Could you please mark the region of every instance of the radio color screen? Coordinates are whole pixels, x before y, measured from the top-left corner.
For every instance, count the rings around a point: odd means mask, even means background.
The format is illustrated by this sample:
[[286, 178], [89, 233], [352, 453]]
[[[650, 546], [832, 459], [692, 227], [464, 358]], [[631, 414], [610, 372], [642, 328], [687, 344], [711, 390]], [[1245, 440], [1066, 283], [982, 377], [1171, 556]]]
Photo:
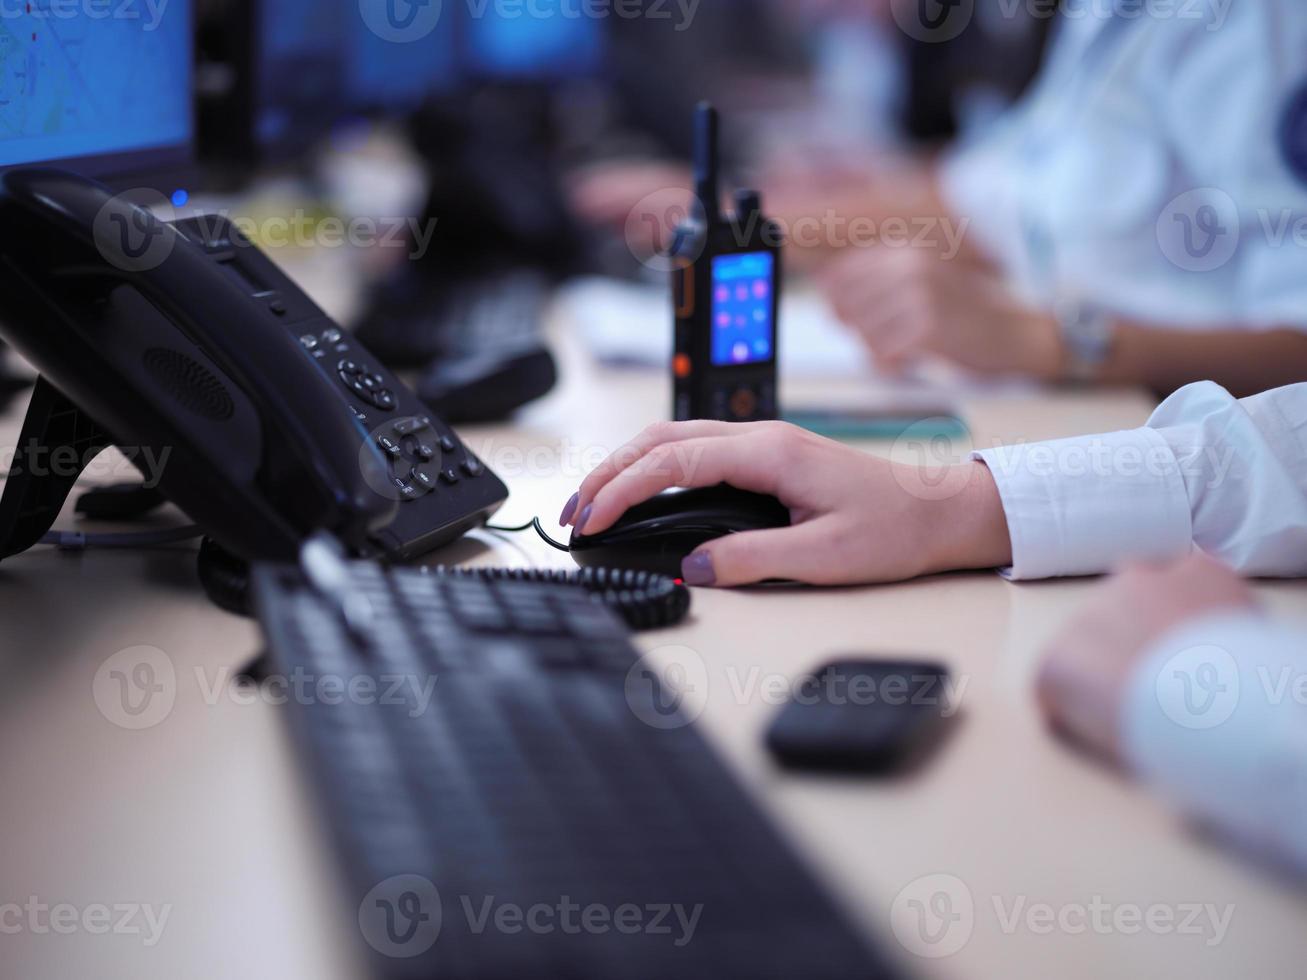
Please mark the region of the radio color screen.
[[771, 360], [774, 355], [774, 256], [766, 252], [719, 256], [713, 260], [713, 287], [712, 319], [713, 325], [712, 360], [714, 367], [759, 363]]

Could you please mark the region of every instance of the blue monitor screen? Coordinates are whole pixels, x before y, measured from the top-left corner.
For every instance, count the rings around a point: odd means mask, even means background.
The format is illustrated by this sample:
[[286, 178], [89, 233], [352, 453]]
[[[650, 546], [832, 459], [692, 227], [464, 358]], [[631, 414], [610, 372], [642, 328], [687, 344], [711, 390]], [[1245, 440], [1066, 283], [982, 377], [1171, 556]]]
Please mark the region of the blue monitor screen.
[[458, 80], [455, 59], [455, 2], [433, 3], [429, 0], [364, 0], [348, 4], [352, 10], [348, 35], [348, 49], [350, 100], [358, 108], [401, 109], [418, 105], [429, 94], [449, 88]]
[[774, 355], [774, 257], [768, 252], [719, 256], [713, 260], [713, 304], [712, 363], [716, 366], [750, 364], [770, 361]]
[[[190, 0], [127, 4], [105, 2], [70, 4], [61, 0], [26, 0], [8, 5], [0, 23], [0, 166], [82, 158], [107, 158], [184, 148], [192, 137], [191, 61], [192, 51]], [[114, 168], [101, 162], [90, 169], [101, 173]]]
[[259, 39], [261, 54], [256, 70], [257, 114], [255, 124], [260, 144], [266, 148], [288, 147], [297, 151], [328, 127], [338, 112], [343, 87], [341, 61], [346, 5], [328, 0], [264, 0], [259, 6]]
[[565, 0], [533, 0], [531, 4], [487, 5], [479, 13], [471, 3], [466, 18], [463, 46], [467, 67], [473, 75], [503, 78], [545, 79], [595, 74], [603, 60], [604, 25], [599, 17], [587, 14], [585, 6]]

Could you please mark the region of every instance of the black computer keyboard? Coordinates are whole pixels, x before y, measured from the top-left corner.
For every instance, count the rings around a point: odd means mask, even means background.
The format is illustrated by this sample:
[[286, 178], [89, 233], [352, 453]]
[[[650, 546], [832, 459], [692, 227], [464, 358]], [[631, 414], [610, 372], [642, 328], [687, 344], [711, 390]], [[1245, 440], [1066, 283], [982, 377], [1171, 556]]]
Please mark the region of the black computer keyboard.
[[375, 697], [290, 697], [291, 713], [344, 860], [350, 905], [377, 976], [437, 978], [866, 978], [890, 976], [747, 797], [639, 658], [621, 621], [588, 593], [574, 586], [480, 579], [346, 562], [320, 548], [297, 568], [258, 568], [254, 585], [274, 676], [340, 679], [376, 691]]

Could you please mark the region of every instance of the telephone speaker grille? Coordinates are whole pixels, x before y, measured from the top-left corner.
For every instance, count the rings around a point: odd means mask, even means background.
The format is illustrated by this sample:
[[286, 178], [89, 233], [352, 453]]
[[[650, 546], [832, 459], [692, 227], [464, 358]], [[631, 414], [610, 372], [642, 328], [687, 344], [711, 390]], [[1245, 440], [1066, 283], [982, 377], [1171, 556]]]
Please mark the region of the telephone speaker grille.
[[233, 415], [235, 408], [233, 400], [221, 380], [205, 367], [182, 353], [167, 349], [156, 348], [145, 351], [144, 365], [151, 378], [178, 403], [191, 412], [213, 421], [225, 421]]

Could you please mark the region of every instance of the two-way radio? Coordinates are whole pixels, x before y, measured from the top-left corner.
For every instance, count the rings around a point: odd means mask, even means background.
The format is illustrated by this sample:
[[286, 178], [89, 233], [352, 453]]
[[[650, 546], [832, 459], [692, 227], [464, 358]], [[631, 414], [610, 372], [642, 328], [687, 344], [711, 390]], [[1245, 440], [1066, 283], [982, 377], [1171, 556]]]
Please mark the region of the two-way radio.
[[736, 191], [734, 214], [723, 214], [719, 202], [718, 114], [712, 106], [704, 102], [697, 109], [695, 151], [695, 204], [691, 214], [678, 230], [671, 250], [675, 312], [674, 419], [713, 419], [736, 422], [777, 419], [777, 354], [782, 232], [762, 214], [760, 193], [749, 190]]

